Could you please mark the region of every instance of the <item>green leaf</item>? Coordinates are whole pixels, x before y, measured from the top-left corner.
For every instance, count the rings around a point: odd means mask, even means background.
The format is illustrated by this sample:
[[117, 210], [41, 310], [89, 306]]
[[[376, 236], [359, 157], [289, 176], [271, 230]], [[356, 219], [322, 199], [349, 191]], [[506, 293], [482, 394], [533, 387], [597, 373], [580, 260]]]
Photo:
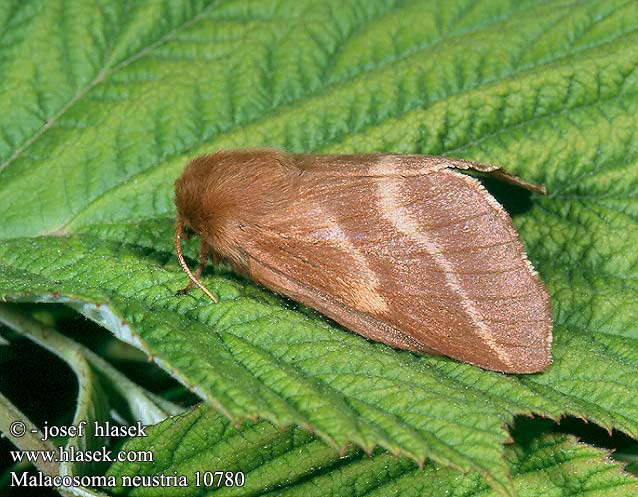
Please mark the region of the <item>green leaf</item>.
[[[124, 399], [128, 409], [134, 419], [144, 424], [154, 424], [167, 417], [182, 412], [177, 407], [163, 400], [156, 399], [154, 395], [135, 384], [101, 358], [85, 347], [59, 333], [55, 328], [45, 326], [42, 322], [27, 314], [21, 313], [15, 305], [0, 304], [0, 322], [57, 355], [61, 359], [66, 362], [76, 375], [78, 383], [78, 394], [76, 408], [71, 425], [76, 426], [84, 425], [85, 435], [69, 437], [64, 446], [65, 452], [73, 454], [96, 451], [107, 445], [107, 437], [94, 435], [92, 425], [96, 422], [101, 424], [111, 419], [110, 412], [115, 407], [111, 402], [114, 396], [108, 396], [106, 392], [111, 389]], [[57, 471], [46, 471], [50, 475], [90, 475], [106, 469], [105, 465], [91, 461], [61, 461]], [[82, 491], [90, 493], [86, 488], [82, 487]], [[75, 489], [68, 490], [75, 495]], [[25, 446], [17, 445], [24, 451]], [[27, 426], [35, 426], [29, 422]], [[13, 440], [14, 444], [20, 440]]]
[[[125, 418], [128, 414], [132, 421], [139, 421], [144, 424], [155, 424], [168, 416], [180, 413], [183, 409], [159, 397], [133, 382], [106, 361], [86, 347], [62, 335], [55, 328], [46, 325], [39, 319], [26, 313], [22, 313], [16, 305], [0, 304], [0, 322], [54, 353], [67, 363], [76, 374], [79, 385], [78, 407], [73, 424], [77, 425], [79, 421], [95, 418], [99, 421], [110, 420], [109, 410], [115, 410], [115, 405], [104, 405], [107, 396], [104, 390], [109, 390], [109, 398], [113, 399], [114, 395], [121, 397], [127, 410], [119, 414], [120, 418]], [[97, 407], [103, 412], [97, 413], [89, 412]]]
[[[59, 333], [54, 329], [45, 327], [35, 319], [25, 316], [6, 304], [0, 304], [0, 322], [24, 335], [31, 340], [41, 345], [67, 363], [76, 376], [78, 384], [78, 394], [75, 412], [71, 424], [78, 427], [81, 423], [85, 424], [87, 436], [79, 436], [69, 437], [65, 445], [65, 450], [76, 452], [96, 450], [105, 445], [107, 438], [92, 436], [90, 428], [94, 422], [102, 423], [110, 418], [108, 401], [101, 381], [87, 359], [84, 348]], [[78, 475], [89, 474], [97, 470], [99, 465], [92, 461], [60, 461], [59, 474], [64, 475]]]
[[[249, 417], [309, 427], [334, 446], [357, 445], [369, 450], [377, 445], [414, 458], [485, 474], [502, 492], [514, 492], [502, 445], [508, 438], [506, 427], [516, 414], [576, 415], [635, 436], [638, 432], [638, 330], [637, 243], [638, 187], [637, 6], [633, 1], [544, 2], [303, 1], [149, 2], [73, 2], [60, 1], [0, 4], [0, 72], [0, 229], [0, 298], [13, 301], [67, 302], [137, 347], [208, 402], [233, 419]], [[500, 164], [527, 179], [546, 183], [550, 196], [530, 198], [514, 218], [529, 255], [551, 292], [555, 319], [554, 364], [547, 373], [525, 377], [492, 373], [444, 358], [410, 354], [367, 341], [224, 270], [205, 272], [204, 283], [222, 298], [215, 306], [195, 291], [191, 298], [173, 296], [187, 281], [173, 258], [173, 182], [189, 158], [218, 148], [271, 145], [295, 151], [364, 152], [383, 151], [442, 154]], [[502, 201], [513, 206], [517, 192], [508, 189]]]
[[[46, 451], [55, 450], [55, 447], [50, 439], [43, 440], [44, 436], [42, 433], [10, 400], [0, 393], [0, 434], [5, 437], [21, 450]], [[60, 474], [60, 461], [52, 461], [36, 460], [33, 465], [45, 474]], [[23, 433], [19, 432], [15, 436], [12, 427], [17, 420], [23, 424]]]
[[[472, 473], [460, 476], [457, 472], [428, 463], [422, 468], [407, 458], [397, 457], [380, 450], [369, 456], [360, 450], [350, 450], [342, 455], [305, 431], [293, 427], [283, 431], [266, 422], [244, 423], [239, 430], [234, 430], [225, 419], [205, 406], [199, 406], [182, 415], [148, 428], [146, 439], [135, 438], [128, 441], [122, 449], [129, 451], [151, 450], [155, 457], [153, 463], [114, 463], [107, 474], [116, 478], [119, 486], [111, 490], [116, 494], [133, 497], [222, 495], [227, 496], [269, 495], [278, 496], [338, 496], [343, 497], [405, 495], [468, 497], [499, 495], [487, 486], [480, 474]], [[622, 472], [620, 464], [611, 462], [604, 451], [577, 442], [571, 435], [546, 435], [523, 445], [505, 448], [505, 458], [519, 497], [554, 496], [634, 496], [638, 491], [638, 480]], [[154, 488], [125, 486], [126, 477], [159, 476], [186, 476], [190, 488]], [[196, 486], [197, 474], [203, 483], [206, 472], [227, 471], [230, 481], [236, 481], [235, 473], [242, 471], [245, 483], [240, 487], [209, 488]], [[221, 482], [227, 482], [225, 474]]]

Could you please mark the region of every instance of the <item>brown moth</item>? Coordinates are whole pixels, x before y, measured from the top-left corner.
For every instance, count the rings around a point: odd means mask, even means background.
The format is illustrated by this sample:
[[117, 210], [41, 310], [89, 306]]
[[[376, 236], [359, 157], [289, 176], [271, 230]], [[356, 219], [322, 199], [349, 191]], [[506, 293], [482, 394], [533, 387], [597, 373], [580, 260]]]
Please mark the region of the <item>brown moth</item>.
[[[495, 166], [444, 157], [387, 154], [343, 155], [288, 154], [272, 150], [223, 151], [192, 160], [175, 184], [177, 215], [175, 245], [180, 263], [192, 281], [181, 293], [197, 285], [215, 302], [215, 298], [198, 280], [208, 257], [227, 260], [235, 270], [264, 286], [315, 309], [362, 336], [402, 349], [444, 355], [491, 370], [512, 373], [531, 373], [545, 370], [551, 362], [552, 319], [549, 295], [527, 257], [510, 217], [478, 180], [457, 170], [477, 171], [542, 194], [545, 187], [527, 182]], [[192, 275], [181, 254], [180, 239], [194, 233], [200, 240], [200, 265]]]

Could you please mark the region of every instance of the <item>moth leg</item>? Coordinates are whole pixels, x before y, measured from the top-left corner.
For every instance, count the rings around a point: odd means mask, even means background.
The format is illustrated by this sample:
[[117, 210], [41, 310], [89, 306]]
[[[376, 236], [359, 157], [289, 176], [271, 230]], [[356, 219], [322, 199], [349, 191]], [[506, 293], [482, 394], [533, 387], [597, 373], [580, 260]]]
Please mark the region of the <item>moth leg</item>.
[[[207, 262], [208, 254], [206, 245], [202, 242], [200, 242], [199, 259], [200, 261], [193, 274], [196, 279], [199, 279]], [[195, 285], [194, 281], [191, 280], [186, 287], [176, 292], [176, 295], [183, 295], [188, 293]]]

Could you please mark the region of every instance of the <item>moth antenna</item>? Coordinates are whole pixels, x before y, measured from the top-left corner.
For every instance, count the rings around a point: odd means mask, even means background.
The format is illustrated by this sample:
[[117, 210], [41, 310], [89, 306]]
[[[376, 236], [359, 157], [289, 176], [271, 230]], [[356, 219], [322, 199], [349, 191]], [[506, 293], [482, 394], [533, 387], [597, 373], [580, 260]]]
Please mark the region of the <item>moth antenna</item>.
[[191, 281], [197, 286], [215, 303], [217, 303], [217, 299], [214, 296], [192, 273], [188, 267], [182, 253], [181, 247], [182, 225], [181, 221], [178, 219], [176, 226], [175, 243], [175, 247], [178, 260], [180, 265]]

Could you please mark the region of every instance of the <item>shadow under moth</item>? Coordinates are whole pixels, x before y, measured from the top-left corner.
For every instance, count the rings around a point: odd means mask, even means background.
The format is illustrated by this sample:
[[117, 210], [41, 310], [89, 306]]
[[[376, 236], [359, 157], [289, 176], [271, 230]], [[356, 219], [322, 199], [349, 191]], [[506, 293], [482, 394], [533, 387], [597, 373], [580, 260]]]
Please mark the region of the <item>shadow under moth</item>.
[[[215, 298], [198, 279], [208, 259], [228, 261], [235, 271], [274, 291], [313, 308], [360, 335], [401, 349], [444, 355], [491, 370], [512, 373], [533, 373], [545, 370], [551, 362], [552, 321], [549, 295], [528, 259], [509, 215], [476, 178], [458, 171], [469, 170], [489, 175], [538, 193], [544, 193], [544, 186], [527, 182], [497, 166], [443, 157], [383, 154], [334, 155], [290, 154], [267, 149], [223, 151], [192, 160], [174, 185], [177, 214], [175, 245], [180, 264], [192, 281], [180, 294], [196, 285], [215, 302]], [[180, 240], [195, 235], [200, 239], [200, 263], [193, 275], [182, 257]]]

